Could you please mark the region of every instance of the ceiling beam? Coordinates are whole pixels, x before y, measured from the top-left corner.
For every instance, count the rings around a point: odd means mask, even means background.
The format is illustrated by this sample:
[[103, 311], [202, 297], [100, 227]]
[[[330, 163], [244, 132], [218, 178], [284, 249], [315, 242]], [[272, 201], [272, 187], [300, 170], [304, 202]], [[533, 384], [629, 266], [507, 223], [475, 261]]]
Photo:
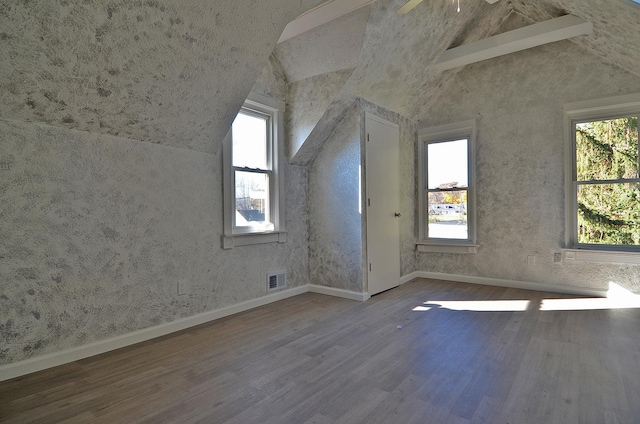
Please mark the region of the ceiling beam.
[[368, 5], [376, 0], [329, 0], [301, 15], [286, 26], [278, 42], [279, 43], [308, 31], [316, 27]]
[[437, 70], [443, 71], [531, 48], [549, 43], [567, 39], [578, 36], [592, 34], [593, 30], [592, 23], [572, 15], [564, 16], [511, 31], [445, 51], [437, 60], [434, 66]]

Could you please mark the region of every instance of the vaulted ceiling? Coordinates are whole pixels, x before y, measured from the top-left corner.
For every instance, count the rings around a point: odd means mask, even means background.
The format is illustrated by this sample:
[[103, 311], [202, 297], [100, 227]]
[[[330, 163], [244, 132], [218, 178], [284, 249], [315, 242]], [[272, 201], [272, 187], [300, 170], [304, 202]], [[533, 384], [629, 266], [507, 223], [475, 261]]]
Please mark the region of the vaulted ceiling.
[[287, 23], [318, 4], [322, 0], [275, 0], [258, 4], [253, 0], [94, 0], [29, 0], [0, 2], [0, 118], [42, 122], [60, 127], [114, 135], [171, 146], [210, 152], [218, 148], [230, 125], [268, 58]]
[[[4, 3], [0, 6], [0, 118], [37, 122], [203, 151], [215, 151], [264, 65], [277, 59], [289, 83], [302, 84], [307, 80], [338, 71], [337, 76], [318, 79], [330, 83], [330, 99], [307, 105], [315, 122], [304, 122], [305, 128], [291, 155], [295, 163], [306, 164], [354, 98], [361, 97], [416, 120], [427, 112], [441, 91], [453, 81], [459, 69], [437, 72], [431, 65], [445, 49], [570, 13], [593, 23], [594, 34], [573, 39], [575, 45], [636, 74], [640, 72], [640, 9], [615, 0], [500, 0], [492, 5], [480, 0], [460, 0], [462, 11], [457, 14], [450, 0], [425, 0], [407, 15], [401, 16], [394, 12], [405, 0], [377, 0], [365, 7], [275, 46], [287, 22], [320, 4], [322, 0], [274, 0], [257, 8], [254, 0], [195, 0], [186, 3], [178, 0], [98, 0], [91, 2], [76, 0], [36, 0]], [[297, 159], [294, 151], [305, 153]]]
[[[353, 44], [348, 45], [349, 60], [336, 60], [340, 47], [333, 39], [329, 42], [338, 49], [323, 49], [321, 33], [337, 34], [335, 30], [327, 30], [335, 21], [314, 29], [277, 46], [275, 52], [284, 68], [285, 74], [294, 76], [290, 82], [298, 81], [298, 76], [309, 74], [309, 69], [328, 70], [326, 64], [333, 64], [333, 70], [355, 67], [353, 72], [319, 121], [317, 130], [307, 131], [309, 140], [291, 140], [294, 145], [302, 146], [300, 155], [291, 151], [294, 163], [304, 164], [314, 153], [305, 151], [304, 144], [321, 145], [321, 140], [314, 139], [326, 137], [328, 129], [341, 117], [340, 107], [347, 107], [351, 98], [362, 97], [412, 119], [418, 119], [426, 113], [440, 93], [455, 77], [460, 68], [441, 72], [432, 67], [438, 56], [448, 49], [514, 29], [568, 14], [575, 15], [594, 24], [593, 35], [577, 37], [571, 41], [576, 45], [635, 74], [640, 73], [640, 9], [615, 0], [502, 0], [492, 5], [482, 1], [460, 0], [462, 11], [458, 14], [449, 0], [426, 0], [406, 15], [399, 15], [394, 12], [405, 0], [378, 0], [371, 4], [366, 25], [353, 25], [348, 29], [351, 38], [358, 38], [357, 31], [363, 31], [363, 40], [354, 66], [353, 59], [356, 55]], [[305, 61], [295, 59], [299, 51], [305, 51]], [[354, 22], [358, 12], [361, 23], [364, 12], [357, 11], [352, 13]]]

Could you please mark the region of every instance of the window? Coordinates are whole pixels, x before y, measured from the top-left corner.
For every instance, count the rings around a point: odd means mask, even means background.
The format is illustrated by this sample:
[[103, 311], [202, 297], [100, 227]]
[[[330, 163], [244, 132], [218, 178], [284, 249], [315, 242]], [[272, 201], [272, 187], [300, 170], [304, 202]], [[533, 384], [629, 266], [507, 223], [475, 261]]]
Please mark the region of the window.
[[638, 129], [638, 118], [640, 114], [640, 96], [636, 96], [637, 102], [628, 102], [634, 96], [625, 96], [621, 98], [604, 100], [602, 105], [580, 110], [566, 111], [570, 133], [571, 185], [567, 208], [570, 212], [569, 223], [569, 244], [572, 248], [583, 249], [640, 252], [640, 147]]
[[[475, 141], [475, 120], [459, 123], [424, 129], [419, 132], [419, 220], [419, 245], [450, 246], [444, 249], [418, 247], [423, 251], [443, 251], [455, 253], [475, 253], [476, 236], [475, 231], [474, 147]], [[457, 246], [462, 249], [450, 249]]]
[[[279, 241], [283, 242], [284, 222], [283, 211], [284, 199], [283, 170], [282, 133], [283, 103], [259, 95], [251, 94], [236, 117], [224, 142], [224, 204], [225, 235], [222, 247], [229, 248], [239, 245]], [[252, 237], [236, 238], [243, 235]], [[254, 237], [258, 235], [266, 237]]]

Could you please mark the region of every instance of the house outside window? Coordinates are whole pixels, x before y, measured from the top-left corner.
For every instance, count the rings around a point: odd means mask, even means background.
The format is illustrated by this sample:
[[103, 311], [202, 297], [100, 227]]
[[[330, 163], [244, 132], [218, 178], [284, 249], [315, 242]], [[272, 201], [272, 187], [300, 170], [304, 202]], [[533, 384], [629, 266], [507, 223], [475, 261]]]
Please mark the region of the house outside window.
[[[283, 241], [284, 225], [284, 166], [282, 134], [284, 103], [252, 93], [244, 103], [233, 123], [230, 131], [225, 139], [223, 152], [224, 170], [224, 227], [223, 247], [228, 248], [245, 244]], [[240, 239], [235, 236], [253, 236]]]
[[571, 165], [568, 171], [571, 177], [567, 207], [569, 212], [568, 223], [568, 243], [571, 248], [598, 250], [640, 252], [640, 147], [638, 129], [638, 119], [640, 115], [640, 96], [627, 96], [616, 99], [605, 99], [601, 105], [594, 103], [583, 109], [566, 111], [570, 138], [570, 157]]
[[[456, 253], [475, 253], [476, 241], [475, 214], [475, 151], [475, 120], [462, 122], [419, 130], [419, 249], [425, 251], [438, 251]], [[441, 249], [436, 246], [445, 247]]]

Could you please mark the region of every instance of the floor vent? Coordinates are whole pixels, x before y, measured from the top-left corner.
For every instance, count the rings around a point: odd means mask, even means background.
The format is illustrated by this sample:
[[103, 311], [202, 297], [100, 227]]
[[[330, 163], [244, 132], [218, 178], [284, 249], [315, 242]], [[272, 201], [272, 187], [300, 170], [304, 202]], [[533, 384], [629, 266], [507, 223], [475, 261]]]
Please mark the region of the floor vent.
[[267, 292], [281, 289], [286, 288], [286, 271], [281, 271], [283, 272], [271, 273], [267, 275]]

